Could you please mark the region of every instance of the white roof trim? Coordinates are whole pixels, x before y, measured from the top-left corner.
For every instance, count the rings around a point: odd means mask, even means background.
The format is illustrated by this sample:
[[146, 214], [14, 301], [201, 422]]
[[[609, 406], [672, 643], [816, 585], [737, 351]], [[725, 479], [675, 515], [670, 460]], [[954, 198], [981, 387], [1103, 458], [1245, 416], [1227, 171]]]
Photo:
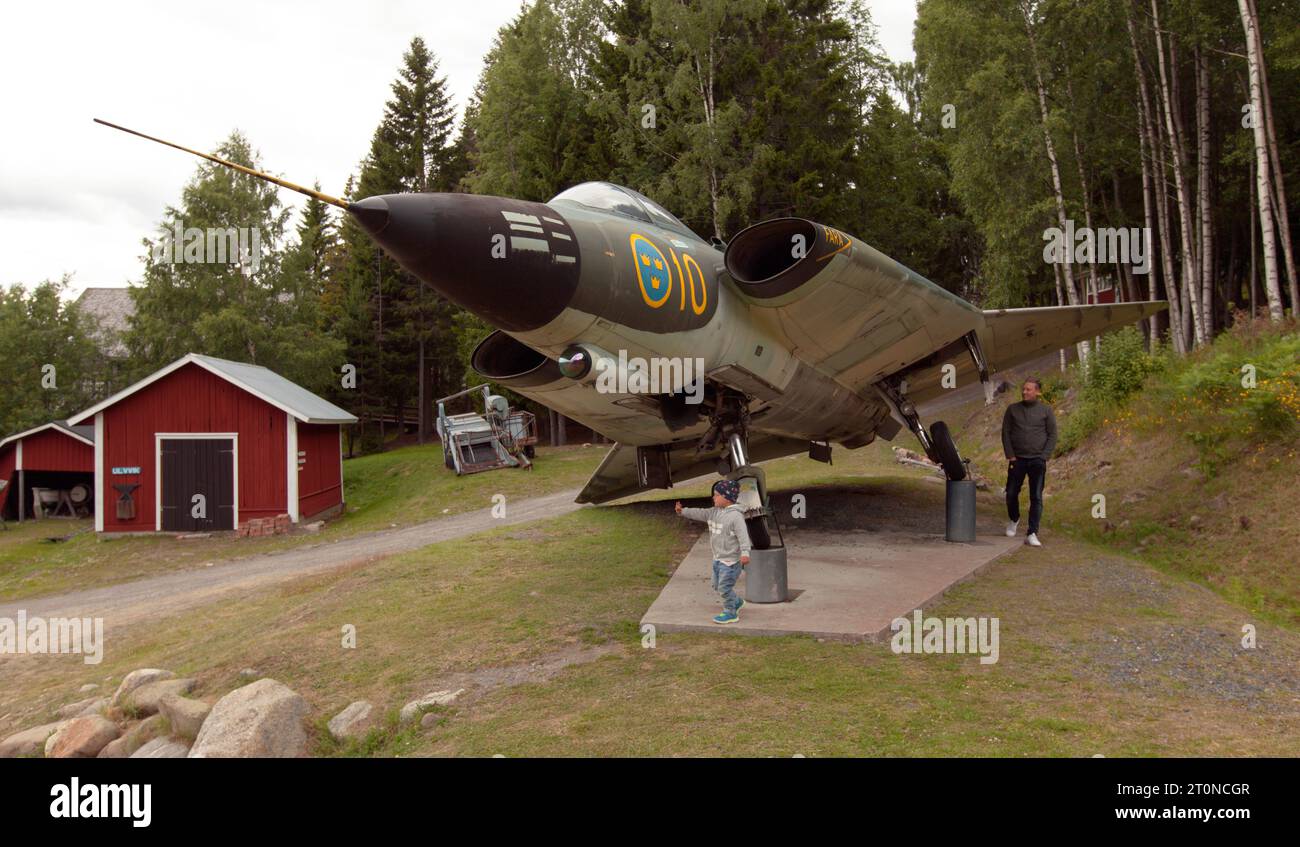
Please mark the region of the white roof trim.
[[56, 422], [51, 422], [8, 437], [0, 441], [0, 448], [27, 437], [52, 428], [93, 448], [94, 444], [93, 439], [88, 439]]
[[292, 415], [301, 422], [315, 424], [348, 424], [357, 422], [357, 417], [349, 415], [345, 418], [314, 418], [277, 400], [270, 397], [229, 374], [211, 365], [201, 355], [190, 353], [142, 380], [122, 390], [96, 405], [70, 418], [67, 424], [75, 425], [106, 409], [188, 364], [194, 364], [280, 410]]

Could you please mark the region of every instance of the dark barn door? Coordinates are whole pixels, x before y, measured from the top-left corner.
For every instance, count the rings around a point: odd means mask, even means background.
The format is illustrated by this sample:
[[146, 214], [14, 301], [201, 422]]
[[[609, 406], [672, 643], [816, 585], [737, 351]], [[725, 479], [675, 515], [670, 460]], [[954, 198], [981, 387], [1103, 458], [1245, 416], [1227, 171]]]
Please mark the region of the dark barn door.
[[[226, 438], [207, 439], [161, 439], [162, 530], [184, 532], [234, 529], [234, 460], [233, 440]], [[206, 516], [196, 517], [195, 495], [203, 495]]]

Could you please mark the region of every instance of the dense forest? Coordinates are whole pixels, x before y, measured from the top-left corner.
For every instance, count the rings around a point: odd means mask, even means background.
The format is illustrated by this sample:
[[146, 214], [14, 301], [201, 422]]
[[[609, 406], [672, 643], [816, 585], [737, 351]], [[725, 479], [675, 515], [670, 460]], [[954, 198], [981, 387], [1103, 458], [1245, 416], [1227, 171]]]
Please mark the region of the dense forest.
[[[453, 110], [438, 58], [417, 35], [399, 60], [381, 121], [342, 193], [349, 198], [404, 191], [467, 191], [542, 201], [584, 180], [609, 180], [635, 188], [670, 209], [702, 236], [726, 239], [751, 222], [794, 214], [845, 229], [958, 295], [987, 308], [1168, 298], [1170, 311], [1145, 327], [1148, 341], [1184, 352], [1205, 344], [1245, 312], [1280, 321], [1300, 302], [1291, 232], [1300, 112], [1300, 7], [1274, 0], [920, 0], [912, 63], [893, 63], [883, 54], [865, 4], [852, 0], [535, 0], [499, 31], [465, 113]], [[466, 359], [488, 328], [401, 270], [352, 221], [311, 200], [294, 221], [274, 187], [205, 162], [142, 242], [146, 269], [131, 290], [135, 308], [121, 357], [108, 362], [86, 317], [65, 296], [66, 281], [12, 287], [0, 295], [0, 355], [7, 383], [37, 378], [53, 363], [64, 391], [6, 390], [0, 397], [0, 431], [10, 432], [70, 414], [189, 351], [264, 364], [359, 414], [362, 448], [381, 448], [379, 416], [399, 419], [422, 410], [427, 434], [430, 401], [475, 381]], [[179, 220], [187, 227], [249, 227], [261, 233], [262, 256], [256, 264], [172, 263], [157, 249]], [[233, 132], [213, 152], [261, 169], [254, 141]]]

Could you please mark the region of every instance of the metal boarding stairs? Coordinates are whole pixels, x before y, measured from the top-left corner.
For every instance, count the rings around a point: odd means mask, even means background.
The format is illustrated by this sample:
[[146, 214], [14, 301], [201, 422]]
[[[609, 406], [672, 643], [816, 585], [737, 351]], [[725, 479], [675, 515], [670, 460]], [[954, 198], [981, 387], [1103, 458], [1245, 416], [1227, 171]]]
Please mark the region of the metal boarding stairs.
[[[462, 475], [505, 467], [533, 468], [530, 456], [537, 441], [535, 416], [531, 412], [511, 411], [505, 398], [490, 392], [487, 384], [471, 388], [438, 400], [437, 432], [443, 444], [445, 464], [458, 475]], [[481, 414], [473, 412], [450, 415], [446, 412], [446, 403], [474, 393], [481, 393], [485, 411]]]

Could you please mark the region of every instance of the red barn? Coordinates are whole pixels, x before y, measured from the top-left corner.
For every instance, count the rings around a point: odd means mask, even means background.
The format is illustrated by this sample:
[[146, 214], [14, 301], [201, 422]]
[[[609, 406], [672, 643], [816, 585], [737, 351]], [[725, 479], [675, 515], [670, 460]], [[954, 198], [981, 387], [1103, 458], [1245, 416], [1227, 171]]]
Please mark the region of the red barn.
[[128, 532], [234, 530], [246, 521], [287, 513], [295, 523], [340, 512], [344, 502], [340, 426], [358, 420], [349, 413], [264, 367], [190, 354], [69, 420], [73, 424], [94, 421], [97, 532]]
[[32, 514], [32, 488], [67, 489], [79, 483], [92, 484], [94, 471], [94, 429], [89, 426], [72, 426], [60, 421], [55, 421], [0, 440], [0, 481], [8, 481], [0, 498], [0, 510], [7, 519], [22, 519]]

